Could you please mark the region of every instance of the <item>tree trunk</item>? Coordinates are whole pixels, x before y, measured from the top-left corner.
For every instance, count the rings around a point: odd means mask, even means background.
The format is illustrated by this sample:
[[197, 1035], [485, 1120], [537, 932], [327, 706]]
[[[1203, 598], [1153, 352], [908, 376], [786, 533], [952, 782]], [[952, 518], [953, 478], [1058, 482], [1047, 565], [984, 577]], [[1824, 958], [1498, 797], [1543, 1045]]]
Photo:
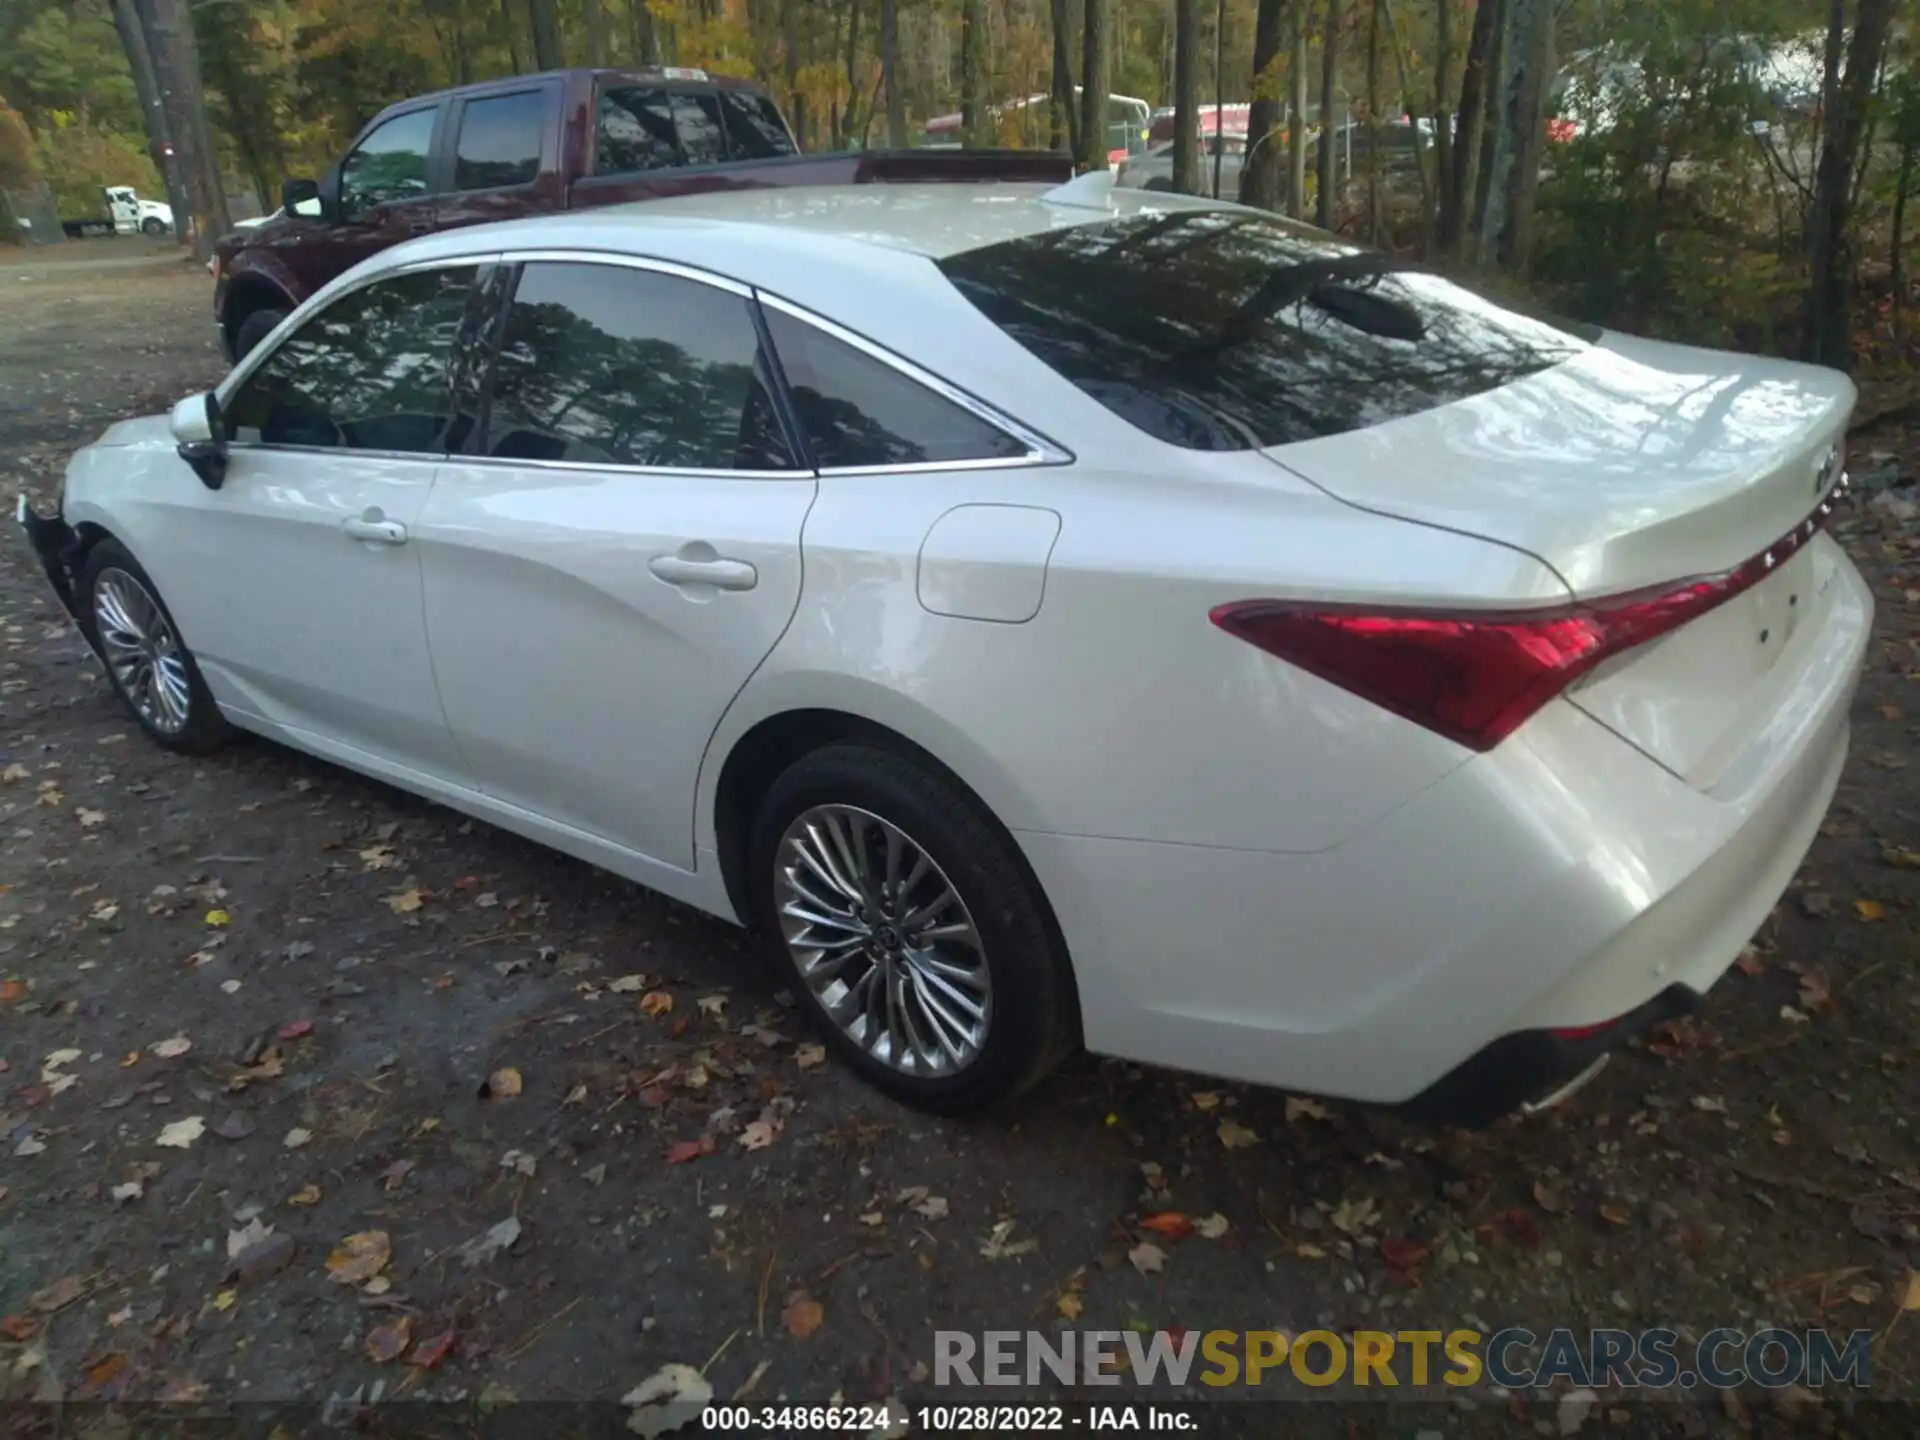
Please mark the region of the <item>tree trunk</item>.
[[1218, 140], [1213, 150], [1210, 195], [1216, 199], [1221, 198], [1222, 167], [1224, 152], [1224, 93], [1223, 89], [1225, 42], [1228, 21], [1227, 0], [1218, 0], [1217, 8], [1214, 64], [1215, 120], [1214, 132]]
[[1080, 154], [1080, 167], [1088, 171], [1107, 168], [1108, 164], [1108, 97], [1111, 86], [1111, 46], [1109, 40], [1110, 0], [1086, 0], [1083, 35]]
[[1198, 93], [1199, 43], [1199, 0], [1176, 0], [1174, 19], [1174, 51], [1173, 102], [1175, 109], [1175, 142], [1172, 184], [1175, 191], [1197, 194], [1200, 190], [1199, 98]]
[[1911, 189], [1916, 156], [1920, 149], [1910, 138], [1903, 142], [1890, 221], [1889, 264], [1895, 334], [1904, 336], [1907, 282], [1904, 268], [1906, 208]]
[[661, 60], [660, 45], [657, 22], [645, 0], [630, 0], [629, 15], [633, 50], [642, 65], [658, 65]]
[[1320, 121], [1316, 210], [1316, 223], [1323, 229], [1332, 230], [1337, 222], [1337, 202], [1340, 186], [1337, 174], [1338, 155], [1335, 122], [1335, 99], [1337, 76], [1337, 52], [1340, 0], [1326, 0], [1321, 52]]
[[858, 69], [862, 11], [861, 0], [850, 0], [847, 39], [844, 62], [848, 91], [848, 97], [839, 128], [841, 146], [851, 146], [854, 134], [861, 129], [859, 114], [860, 87]]
[[1545, 85], [1553, 70], [1553, 40], [1556, 0], [1518, 0], [1515, 29], [1511, 39], [1515, 54], [1506, 128], [1512, 139], [1510, 167], [1504, 178], [1504, 214], [1497, 235], [1496, 253], [1502, 268], [1524, 273], [1530, 258], [1533, 236], [1533, 210], [1545, 140]]
[[[196, 43], [184, 0], [141, 0], [139, 11], [170, 136], [180, 163], [184, 189], [190, 202], [196, 255], [203, 259], [210, 257], [214, 240], [232, 228], [222, 181], [206, 115]], [[182, 228], [183, 218], [176, 212], [176, 230]]]
[[588, 51], [588, 64], [594, 67], [603, 67], [609, 63], [609, 42], [605, 0], [582, 0]]
[[524, 68], [520, 43], [521, 35], [521, 16], [515, 0], [500, 0], [501, 18], [513, 74], [523, 73]]
[[[1258, 0], [1252, 61], [1252, 97], [1249, 116], [1248, 149], [1241, 176], [1240, 202], [1269, 210], [1278, 209], [1281, 176], [1279, 135], [1281, 122], [1280, 83], [1283, 25], [1293, 13], [1283, 8], [1283, 0]], [[1294, 0], [1296, 7], [1305, 0]]]
[[[1381, 203], [1379, 165], [1382, 132], [1380, 124], [1380, 28], [1382, 0], [1371, 0], [1368, 19], [1365, 84], [1366, 91], [1365, 106], [1368, 131], [1367, 176], [1368, 243], [1377, 247], [1380, 243], [1381, 227]], [[1444, 14], [1447, 0], [1440, 0], [1440, 12]]]
[[1512, 64], [1512, 11], [1518, 0], [1487, 0], [1494, 6], [1490, 47], [1482, 80], [1481, 119], [1472, 185], [1461, 220], [1460, 258], [1470, 265], [1479, 265], [1487, 256], [1487, 240], [1503, 201], [1495, 171], [1504, 172], [1505, 153], [1511, 142], [1504, 101]]
[[904, 103], [899, 87], [897, 0], [882, 0], [881, 23], [881, 53], [882, 81], [886, 98], [886, 108], [889, 148], [905, 148], [908, 142]]
[[145, 29], [135, 0], [112, 0], [113, 19], [133, 77], [136, 93], [145, 122], [150, 157], [166, 188], [169, 204], [176, 218], [176, 239], [182, 247], [192, 243], [188, 221], [194, 210], [170, 135], [167, 112], [161, 96]]
[[1808, 361], [1847, 369], [1851, 363], [1851, 263], [1847, 233], [1851, 216], [1852, 178], [1873, 83], [1885, 52], [1894, 0], [1860, 0], [1843, 73], [1836, 73], [1835, 62], [1845, 25], [1845, 0], [1833, 0], [1828, 46], [1829, 56], [1823, 131], [1807, 237], [1810, 278], [1805, 298], [1802, 353]]
[[1480, 150], [1486, 122], [1488, 71], [1495, 45], [1501, 0], [1477, 0], [1463, 69], [1453, 154], [1439, 198], [1438, 245], [1443, 253], [1458, 257], [1466, 230], [1465, 221], [1477, 183]]
[[555, 0], [527, 0], [533, 44], [535, 68], [540, 71], [556, 70], [566, 66]]
[[[1308, 64], [1308, 0], [1294, 0], [1292, 42], [1289, 68], [1290, 86], [1290, 112], [1288, 123], [1288, 184], [1287, 213], [1293, 218], [1303, 218], [1306, 210], [1307, 168], [1306, 136], [1309, 89]], [[1321, 116], [1323, 127], [1328, 118]]]
[[[1434, 187], [1430, 177], [1424, 154], [1415, 149], [1415, 163], [1422, 199], [1422, 252], [1429, 256], [1435, 253], [1434, 236], [1437, 214], [1437, 206]], [[1414, 93], [1408, 73], [1406, 57], [1400, 43], [1391, 0], [1378, 0], [1387, 45], [1393, 52], [1401, 93], [1408, 96]]]
[[1068, 0], [1049, 0], [1052, 37], [1050, 143], [1055, 150], [1064, 147], [1077, 158], [1080, 152], [1080, 127], [1078, 110], [1074, 102], [1071, 52], [1072, 36]]
[[797, 7], [800, 0], [782, 0], [780, 16], [787, 107], [797, 143], [803, 152], [809, 147], [808, 125], [809, 114], [805, 95], [800, 92], [798, 78], [800, 66]]
[[[1438, 188], [1443, 194], [1448, 185], [1452, 167], [1453, 145], [1453, 96], [1451, 88], [1452, 8], [1456, 0], [1436, 0], [1436, 47], [1433, 118], [1435, 135], [1434, 143]], [[1405, 97], [1408, 121], [1412, 121], [1415, 114], [1413, 96]]]
[[975, 148], [980, 145], [986, 120], [987, 105], [982, 93], [985, 79], [983, 53], [985, 23], [980, 0], [961, 0], [961, 84], [962, 143], [964, 148]]

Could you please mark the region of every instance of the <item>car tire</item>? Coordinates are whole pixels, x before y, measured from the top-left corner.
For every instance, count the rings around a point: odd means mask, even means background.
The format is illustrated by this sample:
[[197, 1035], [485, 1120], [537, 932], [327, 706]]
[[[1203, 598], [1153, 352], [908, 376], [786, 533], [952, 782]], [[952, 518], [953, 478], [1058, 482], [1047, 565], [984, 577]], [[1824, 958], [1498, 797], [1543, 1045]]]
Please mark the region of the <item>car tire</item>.
[[[1036, 884], [1012, 843], [984, 808], [950, 778], [901, 753], [869, 744], [841, 743], [806, 754], [773, 782], [760, 806], [749, 837], [750, 892], [768, 959], [833, 1050], [878, 1089], [915, 1108], [946, 1115], [976, 1112], [1017, 1095], [1045, 1077], [1077, 1041], [1071, 973]], [[888, 831], [896, 837], [894, 882], [887, 883]], [[944, 886], [952, 901], [932, 907]], [[830, 863], [809, 869], [822, 852]]]
[[234, 346], [234, 362], [238, 363], [286, 318], [287, 311], [271, 308], [264, 308], [249, 313], [241, 323], [235, 333]]
[[101, 659], [116, 693], [148, 735], [164, 747], [187, 754], [205, 754], [229, 739], [233, 730], [220, 712], [155, 585], [128, 551], [115, 540], [103, 540], [88, 552], [77, 591], [86, 636]]
[[156, 217], [148, 217], [142, 224], [141, 229], [147, 236], [157, 236], [165, 233], [166, 225]]

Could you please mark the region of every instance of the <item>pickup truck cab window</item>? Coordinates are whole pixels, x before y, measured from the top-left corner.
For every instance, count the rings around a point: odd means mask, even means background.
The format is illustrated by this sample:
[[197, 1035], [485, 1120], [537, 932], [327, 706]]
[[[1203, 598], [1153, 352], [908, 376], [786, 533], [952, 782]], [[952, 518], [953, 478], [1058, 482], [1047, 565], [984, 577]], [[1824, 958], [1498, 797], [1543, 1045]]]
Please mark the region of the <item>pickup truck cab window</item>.
[[755, 91], [727, 88], [715, 92], [718, 105], [725, 122], [730, 157], [737, 159], [768, 159], [799, 153], [778, 109], [768, 97]]
[[430, 107], [401, 114], [373, 129], [342, 162], [340, 173], [340, 205], [347, 218], [383, 204], [421, 197], [428, 189], [428, 163], [437, 109]]
[[505, 321], [493, 378], [482, 452], [498, 459], [681, 470], [774, 471], [795, 468], [779, 423], [747, 296], [681, 276], [623, 266], [538, 260], [525, 267]]
[[728, 158], [726, 136], [723, 129], [716, 97], [712, 92], [673, 93], [672, 99], [676, 130], [687, 165], [718, 163]]
[[543, 149], [542, 140], [548, 109], [544, 92], [535, 89], [511, 94], [468, 100], [461, 108], [454, 163], [453, 190], [464, 191], [502, 188], [532, 183], [539, 175]]
[[242, 383], [224, 410], [229, 440], [241, 444], [349, 449], [432, 455], [442, 454], [453, 417], [449, 365], [478, 275], [475, 265], [394, 274], [340, 296], [287, 337]]
[[666, 90], [639, 86], [616, 86], [603, 91], [597, 104], [595, 174], [606, 175], [638, 172], [681, 164], [672, 103]]

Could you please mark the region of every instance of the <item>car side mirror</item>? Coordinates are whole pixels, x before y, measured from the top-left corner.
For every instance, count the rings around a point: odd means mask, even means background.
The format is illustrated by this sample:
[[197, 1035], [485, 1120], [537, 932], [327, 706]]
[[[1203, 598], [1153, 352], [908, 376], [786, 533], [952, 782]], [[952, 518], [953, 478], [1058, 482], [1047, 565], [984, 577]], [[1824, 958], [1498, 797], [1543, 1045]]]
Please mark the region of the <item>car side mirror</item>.
[[173, 408], [170, 418], [170, 430], [177, 443], [177, 452], [209, 489], [220, 490], [226, 476], [228, 453], [217, 398], [211, 391], [181, 399]]
[[325, 171], [319, 179], [316, 190], [321, 216], [329, 222], [338, 223], [343, 220], [340, 201], [340, 165], [336, 163]]
[[[317, 204], [320, 199], [320, 188], [318, 182], [311, 178], [295, 178], [282, 181], [282, 213], [290, 217], [303, 214], [313, 214], [312, 203]], [[300, 209], [304, 205], [309, 207], [305, 210]]]

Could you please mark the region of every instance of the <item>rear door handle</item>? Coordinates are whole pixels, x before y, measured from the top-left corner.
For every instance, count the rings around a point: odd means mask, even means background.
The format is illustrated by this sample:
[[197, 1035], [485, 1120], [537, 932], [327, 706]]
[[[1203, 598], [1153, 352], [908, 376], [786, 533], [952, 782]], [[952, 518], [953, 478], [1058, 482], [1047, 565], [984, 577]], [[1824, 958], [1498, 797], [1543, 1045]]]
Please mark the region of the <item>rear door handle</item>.
[[408, 538], [407, 528], [398, 521], [362, 517], [347, 520], [342, 527], [345, 534], [354, 539], [381, 544], [396, 545], [405, 543]]
[[648, 564], [651, 572], [667, 583], [677, 586], [708, 585], [722, 590], [739, 591], [749, 590], [757, 584], [757, 571], [751, 563], [723, 557], [697, 558], [681, 554], [668, 554], [653, 557]]

